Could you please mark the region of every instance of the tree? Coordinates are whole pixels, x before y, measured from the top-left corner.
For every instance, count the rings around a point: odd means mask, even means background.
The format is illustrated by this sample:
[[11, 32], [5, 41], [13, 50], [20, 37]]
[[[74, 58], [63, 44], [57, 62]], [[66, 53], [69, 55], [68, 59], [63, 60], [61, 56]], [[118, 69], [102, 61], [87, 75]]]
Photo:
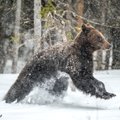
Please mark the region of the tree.
[[12, 73], [16, 73], [17, 71], [17, 69], [18, 55], [19, 43], [20, 39], [20, 26], [21, 12], [21, 0], [17, 0], [16, 6], [16, 10], [15, 23], [14, 33], [13, 42], [14, 40], [13, 45], [13, 54], [12, 69]]
[[41, 14], [40, 16], [41, 8], [41, 0], [34, 0], [34, 36], [35, 42], [34, 40], [35, 44], [34, 49], [35, 54], [38, 50], [38, 49], [42, 50], [43, 49], [43, 45], [41, 39], [42, 41], [41, 36]]
[[3, 5], [5, 4], [4, 1], [1, 1], [0, 4], [1, 4], [0, 9], [0, 39], [1, 37], [0, 42], [0, 57], [1, 55], [0, 60], [0, 73], [3, 73], [4, 72], [5, 62], [6, 61], [5, 58], [4, 43], [5, 44], [4, 36], [3, 27], [2, 21], [3, 17], [4, 6]]
[[15, 1], [13, 0], [1, 0], [0, 3], [0, 38], [1, 36], [0, 43], [0, 57], [1, 55], [0, 60], [0, 72], [3, 73], [4, 71], [5, 66], [8, 58], [11, 58], [11, 51], [12, 53], [11, 47], [12, 49], [11, 45], [12, 41], [11, 40], [11, 36], [13, 36], [13, 31], [14, 29], [13, 24], [14, 26], [15, 14], [14, 16], [15, 11], [14, 7], [15, 5]]
[[111, 26], [110, 31], [111, 36], [113, 45], [113, 50], [112, 57], [113, 59], [112, 64], [112, 68], [115, 69], [120, 69], [120, 51], [119, 53], [120, 49], [120, 16], [119, 18], [120, 14], [120, 4], [119, 0], [116, 0], [112, 1], [114, 0], [109, 0], [110, 7], [109, 10], [109, 15], [107, 16], [108, 18], [107, 24], [110, 26]]
[[120, 69], [120, 28], [113, 28], [111, 29], [111, 33], [113, 44], [113, 57], [112, 55], [113, 59], [112, 64], [112, 69]]

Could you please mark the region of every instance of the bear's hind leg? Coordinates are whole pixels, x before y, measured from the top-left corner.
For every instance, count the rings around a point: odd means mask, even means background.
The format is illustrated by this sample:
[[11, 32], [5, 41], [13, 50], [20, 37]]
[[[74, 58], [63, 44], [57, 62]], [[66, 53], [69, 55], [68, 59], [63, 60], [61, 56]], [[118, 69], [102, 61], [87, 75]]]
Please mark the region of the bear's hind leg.
[[59, 78], [56, 78], [56, 81], [54, 85], [53, 89], [49, 90], [49, 93], [58, 97], [60, 96], [64, 97], [64, 93], [67, 91], [68, 85], [68, 77], [65, 77], [63, 76]]
[[4, 99], [6, 103], [10, 103], [15, 101], [19, 102], [20, 100], [24, 99], [27, 94], [29, 94], [29, 93], [33, 87], [33, 82], [28, 81], [30, 82], [25, 82], [24, 84], [20, 81], [21, 82], [16, 81], [12, 86], [4, 98]]

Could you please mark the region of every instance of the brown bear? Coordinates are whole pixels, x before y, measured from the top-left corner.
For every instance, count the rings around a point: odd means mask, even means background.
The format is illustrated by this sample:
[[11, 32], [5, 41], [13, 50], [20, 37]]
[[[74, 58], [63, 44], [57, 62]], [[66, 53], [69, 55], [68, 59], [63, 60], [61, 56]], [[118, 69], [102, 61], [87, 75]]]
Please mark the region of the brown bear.
[[77, 88], [85, 93], [93, 95], [99, 98], [106, 99], [112, 98], [115, 95], [106, 91], [104, 84], [100, 81], [93, 77], [93, 52], [100, 49], [108, 49], [112, 46], [108, 43], [102, 34], [102, 33], [97, 30], [92, 26], [88, 24], [83, 24], [81, 29], [82, 29], [81, 33], [79, 33], [73, 42], [68, 42], [61, 44], [53, 46], [36, 54], [32, 59], [30, 62], [28, 62], [19, 75], [16, 81], [12, 86], [6, 95], [4, 99], [7, 103], [10, 103], [16, 100], [17, 102], [25, 98], [26, 94], [27, 96], [31, 90], [32, 90], [36, 83], [40, 85], [46, 81], [44, 80], [49, 80], [53, 76], [56, 81], [52, 89], [48, 89], [50, 93], [55, 95], [59, 95], [63, 93], [63, 91], [67, 90], [68, 83], [66, 77], [57, 78], [58, 71], [61, 71], [67, 73], [71, 78], [73, 82], [73, 83], [76, 87]]

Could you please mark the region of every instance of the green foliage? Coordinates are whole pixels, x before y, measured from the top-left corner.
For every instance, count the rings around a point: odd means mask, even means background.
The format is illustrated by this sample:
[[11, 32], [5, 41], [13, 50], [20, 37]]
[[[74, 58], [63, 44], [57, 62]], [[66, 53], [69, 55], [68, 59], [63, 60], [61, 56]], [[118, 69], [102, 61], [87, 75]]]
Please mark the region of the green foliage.
[[55, 9], [56, 11], [56, 7], [53, 5], [52, 0], [48, 0], [48, 2], [45, 6], [41, 8], [41, 13], [40, 11], [41, 17], [46, 17], [49, 12], [54, 12]]
[[10, 40], [15, 43], [19, 43], [19, 36], [17, 35], [13, 36], [12, 35]]
[[70, 41], [73, 41], [73, 36], [71, 32], [72, 31], [67, 31], [69, 32], [66, 32], [67, 39]]

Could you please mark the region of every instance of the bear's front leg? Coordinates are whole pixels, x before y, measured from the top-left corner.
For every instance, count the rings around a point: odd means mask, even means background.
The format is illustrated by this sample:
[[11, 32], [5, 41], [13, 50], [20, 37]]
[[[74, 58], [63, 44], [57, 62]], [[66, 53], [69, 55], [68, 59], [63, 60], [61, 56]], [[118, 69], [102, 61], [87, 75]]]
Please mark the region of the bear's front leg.
[[77, 88], [85, 93], [93, 95], [97, 97], [98, 98], [105, 99], [109, 99], [116, 95], [115, 94], [109, 93], [106, 91], [104, 84], [93, 77], [93, 65], [92, 56], [88, 56], [88, 53], [86, 57], [84, 54], [82, 54], [83, 50], [81, 53], [82, 55], [80, 57], [76, 56], [77, 55], [72, 56], [68, 59], [66, 67], [66, 71], [70, 76], [74, 84]]
[[97, 97], [98, 98], [105, 99], [109, 99], [117, 95], [115, 95], [115, 94], [107, 92], [103, 83], [97, 80], [93, 77], [91, 76], [87, 76], [85, 77], [81, 75], [77, 74], [71, 74], [71, 78], [72, 78], [74, 84], [77, 88], [85, 93], [93, 95]]
[[[95, 94], [96, 98], [97, 97], [104, 99], [109, 99], [117, 95], [115, 95], [115, 94], [107, 92], [105, 88], [104, 82], [103, 84], [101, 81], [99, 81], [93, 77], [92, 78], [93, 82], [92, 80], [91, 83], [95, 90], [95, 93], [94, 92], [93, 95]], [[92, 95], [92, 93], [90, 94]]]

